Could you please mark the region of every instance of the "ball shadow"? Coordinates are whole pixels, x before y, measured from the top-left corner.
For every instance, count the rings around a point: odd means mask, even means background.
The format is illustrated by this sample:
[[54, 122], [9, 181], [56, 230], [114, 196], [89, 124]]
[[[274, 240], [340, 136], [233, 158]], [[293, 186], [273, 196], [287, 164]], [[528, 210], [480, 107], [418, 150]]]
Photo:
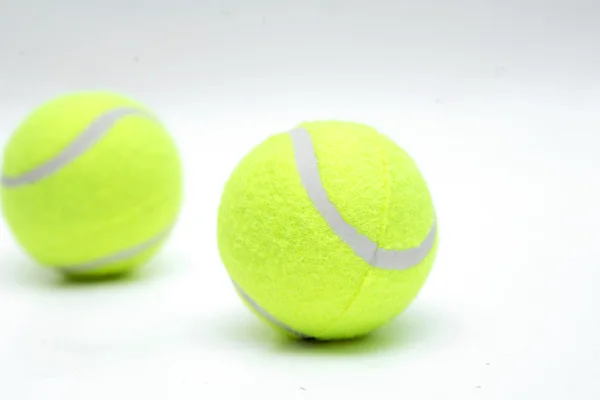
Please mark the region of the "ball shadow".
[[289, 339], [280, 341], [275, 348], [276, 352], [305, 356], [349, 356], [391, 351], [399, 352], [420, 342], [432, 339], [438, 331], [436, 325], [439, 321], [435, 320], [425, 309], [416, 309], [398, 317], [385, 326], [365, 336], [353, 339], [328, 341], [310, 341]]
[[419, 307], [415, 306], [385, 326], [365, 336], [354, 339], [326, 341], [306, 340], [292, 338], [277, 331], [251, 316], [241, 316], [237, 313], [221, 318], [220, 322], [212, 325], [218, 329], [217, 335], [231, 342], [243, 347], [259, 347], [274, 354], [308, 357], [320, 356], [329, 357], [339, 357], [356, 356], [381, 352], [400, 352], [404, 349], [415, 345], [434, 340], [445, 331], [447, 322], [441, 313], [423, 306]]
[[178, 261], [169, 260], [169, 254], [160, 254], [147, 263], [132, 271], [124, 272], [101, 276], [77, 276], [64, 274], [57, 270], [47, 267], [41, 266], [24, 256], [15, 257], [6, 261], [7, 267], [4, 272], [5, 277], [5, 281], [9, 281], [23, 288], [30, 287], [34, 287], [48, 289], [58, 288], [63, 289], [71, 289], [95, 286], [118, 285], [126, 285], [158, 279], [165, 275], [171, 263]]

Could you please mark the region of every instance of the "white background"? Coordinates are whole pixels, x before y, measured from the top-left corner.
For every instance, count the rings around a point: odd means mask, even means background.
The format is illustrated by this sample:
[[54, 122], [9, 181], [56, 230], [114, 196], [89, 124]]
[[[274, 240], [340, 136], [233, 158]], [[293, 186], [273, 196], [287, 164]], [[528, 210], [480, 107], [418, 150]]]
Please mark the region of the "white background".
[[[169, 244], [138, 279], [93, 285], [69, 285], [29, 260], [14, 243], [6, 225], [0, 225], [0, 398], [9, 400], [202, 399], [594, 399], [600, 398], [600, 252], [599, 248], [600, 6], [596, 0], [412, 1], [339, 1], [194, 0], [96, 1], [0, 0], [0, 142], [4, 143], [17, 124], [39, 103], [66, 91], [100, 88], [122, 92], [144, 101], [163, 117], [179, 144], [186, 168], [186, 198], [181, 220]], [[416, 159], [429, 183], [439, 213], [442, 244], [433, 274], [415, 303], [393, 323], [366, 340], [342, 344], [306, 345], [283, 341], [245, 309], [232, 289], [215, 247], [216, 213], [223, 183], [241, 156], [270, 134], [286, 130], [306, 119], [349, 119], [370, 124], [391, 136]]]

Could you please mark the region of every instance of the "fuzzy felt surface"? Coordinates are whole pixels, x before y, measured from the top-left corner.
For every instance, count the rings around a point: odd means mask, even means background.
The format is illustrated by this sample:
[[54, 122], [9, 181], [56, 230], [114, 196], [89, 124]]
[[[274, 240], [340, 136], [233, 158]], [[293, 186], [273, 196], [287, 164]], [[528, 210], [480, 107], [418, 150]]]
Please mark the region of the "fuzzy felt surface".
[[[3, 213], [17, 241], [38, 262], [47, 266], [69, 266], [82, 264], [128, 249], [157, 236], [174, 223], [179, 211], [182, 195], [181, 165], [177, 149], [170, 135], [144, 106], [119, 94], [104, 92], [85, 92], [64, 95], [41, 105], [17, 128], [4, 151], [3, 173], [7, 176], [18, 176], [51, 159], [69, 144], [98, 116], [117, 107], [137, 107], [148, 114], [130, 115], [119, 120], [100, 140], [78, 157], [55, 173], [29, 185], [17, 187], [3, 187], [1, 192]], [[131, 268], [150, 258], [160, 245], [130, 259], [115, 263], [93, 273], [100, 274]]]
[[[383, 325], [406, 308], [414, 299], [427, 278], [434, 261], [437, 245], [419, 265], [403, 271], [375, 269], [358, 257], [330, 228], [312, 204], [300, 181], [296, 167], [291, 139], [286, 132], [270, 137], [249, 152], [238, 164], [224, 188], [218, 218], [218, 240], [221, 257], [231, 277], [259, 304], [278, 320], [296, 330], [319, 339], [341, 339], [362, 336]], [[385, 136], [365, 125], [332, 121], [301, 124], [310, 133], [318, 160], [321, 179], [328, 196], [348, 223], [386, 249], [402, 250], [416, 246], [426, 237], [435, 219], [434, 206], [426, 184], [415, 163], [407, 153]]]

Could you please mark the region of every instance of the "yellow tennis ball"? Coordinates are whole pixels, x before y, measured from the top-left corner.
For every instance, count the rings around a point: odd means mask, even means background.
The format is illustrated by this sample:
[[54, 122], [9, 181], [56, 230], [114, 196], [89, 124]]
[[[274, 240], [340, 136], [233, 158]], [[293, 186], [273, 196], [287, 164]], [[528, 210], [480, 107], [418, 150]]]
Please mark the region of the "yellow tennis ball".
[[221, 257], [239, 295], [250, 308], [263, 319], [287, 333], [301, 338], [322, 340], [345, 339], [363, 336], [384, 325], [405, 309], [418, 294], [432, 268], [438, 244], [438, 233], [433, 202], [425, 180], [411, 157], [388, 137], [365, 125], [346, 122], [319, 122], [303, 123], [288, 132], [273, 135], [255, 148], [241, 160], [225, 185], [218, 214], [218, 244]]
[[66, 94], [52, 99], [35, 109], [16, 129], [4, 151], [1, 191], [3, 213], [17, 241], [31, 257], [41, 264], [75, 277], [104, 276], [128, 272], [150, 260], [168, 237], [178, 215], [182, 194], [181, 166], [177, 149], [171, 137], [153, 113], [137, 101], [112, 92], [91, 91]]

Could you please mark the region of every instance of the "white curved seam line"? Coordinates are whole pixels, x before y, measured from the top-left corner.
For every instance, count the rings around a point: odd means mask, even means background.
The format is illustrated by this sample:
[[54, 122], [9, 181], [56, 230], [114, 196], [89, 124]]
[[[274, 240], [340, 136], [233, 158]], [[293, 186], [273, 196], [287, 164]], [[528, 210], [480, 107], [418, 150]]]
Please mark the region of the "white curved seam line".
[[120, 261], [123, 261], [138, 255], [160, 243], [162, 241], [168, 237], [174, 226], [170, 226], [169, 228], [161, 232], [161, 233], [147, 241], [132, 247], [104, 257], [85, 263], [73, 266], [57, 266], [62, 272], [69, 273], [81, 273], [90, 272]]
[[323, 186], [320, 176], [318, 161], [310, 133], [304, 127], [296, 127], [289, 132], [292, 140], [297, 169], [303, 186], [317, 211], [321, 214], [334, 233], [352, 249], [355, 254], [373, 267], [392, 270], [403, 270], [408, 269], [420, 263], [429, 254], [435, 243], [436, 231], [436, 224], [435, 219], [426, 237], [417, 247], [405, 250], [389, 250], [381, 248], [366, 236], [358, 232], [356, 228], [345, 221], [335, 205], [331, 202]]
[[2, 186], [9, 188], [14, 188], [34, 183], [44, 178], [53, 174], [77, 158], [104, 136], [112, 127], [116, 123], [122, 118], [127, 116], [140, 114], [145, 115], [143, 111], [130, 107], [120, 107], [108, 111], [98, 117], [65, 148], [53, 158], [32, 170], [21, 175], [14, 177], [2, 176], [1, 181]]
[[254, 301], [236, 282], [232, 280], [234, 286], [238, 292], [255, 311], [269, 321], [280, 328], [289, 332], [303, 339], [311, 339], [313, 338], [295, 330], [277, 319], [268, 312]]

